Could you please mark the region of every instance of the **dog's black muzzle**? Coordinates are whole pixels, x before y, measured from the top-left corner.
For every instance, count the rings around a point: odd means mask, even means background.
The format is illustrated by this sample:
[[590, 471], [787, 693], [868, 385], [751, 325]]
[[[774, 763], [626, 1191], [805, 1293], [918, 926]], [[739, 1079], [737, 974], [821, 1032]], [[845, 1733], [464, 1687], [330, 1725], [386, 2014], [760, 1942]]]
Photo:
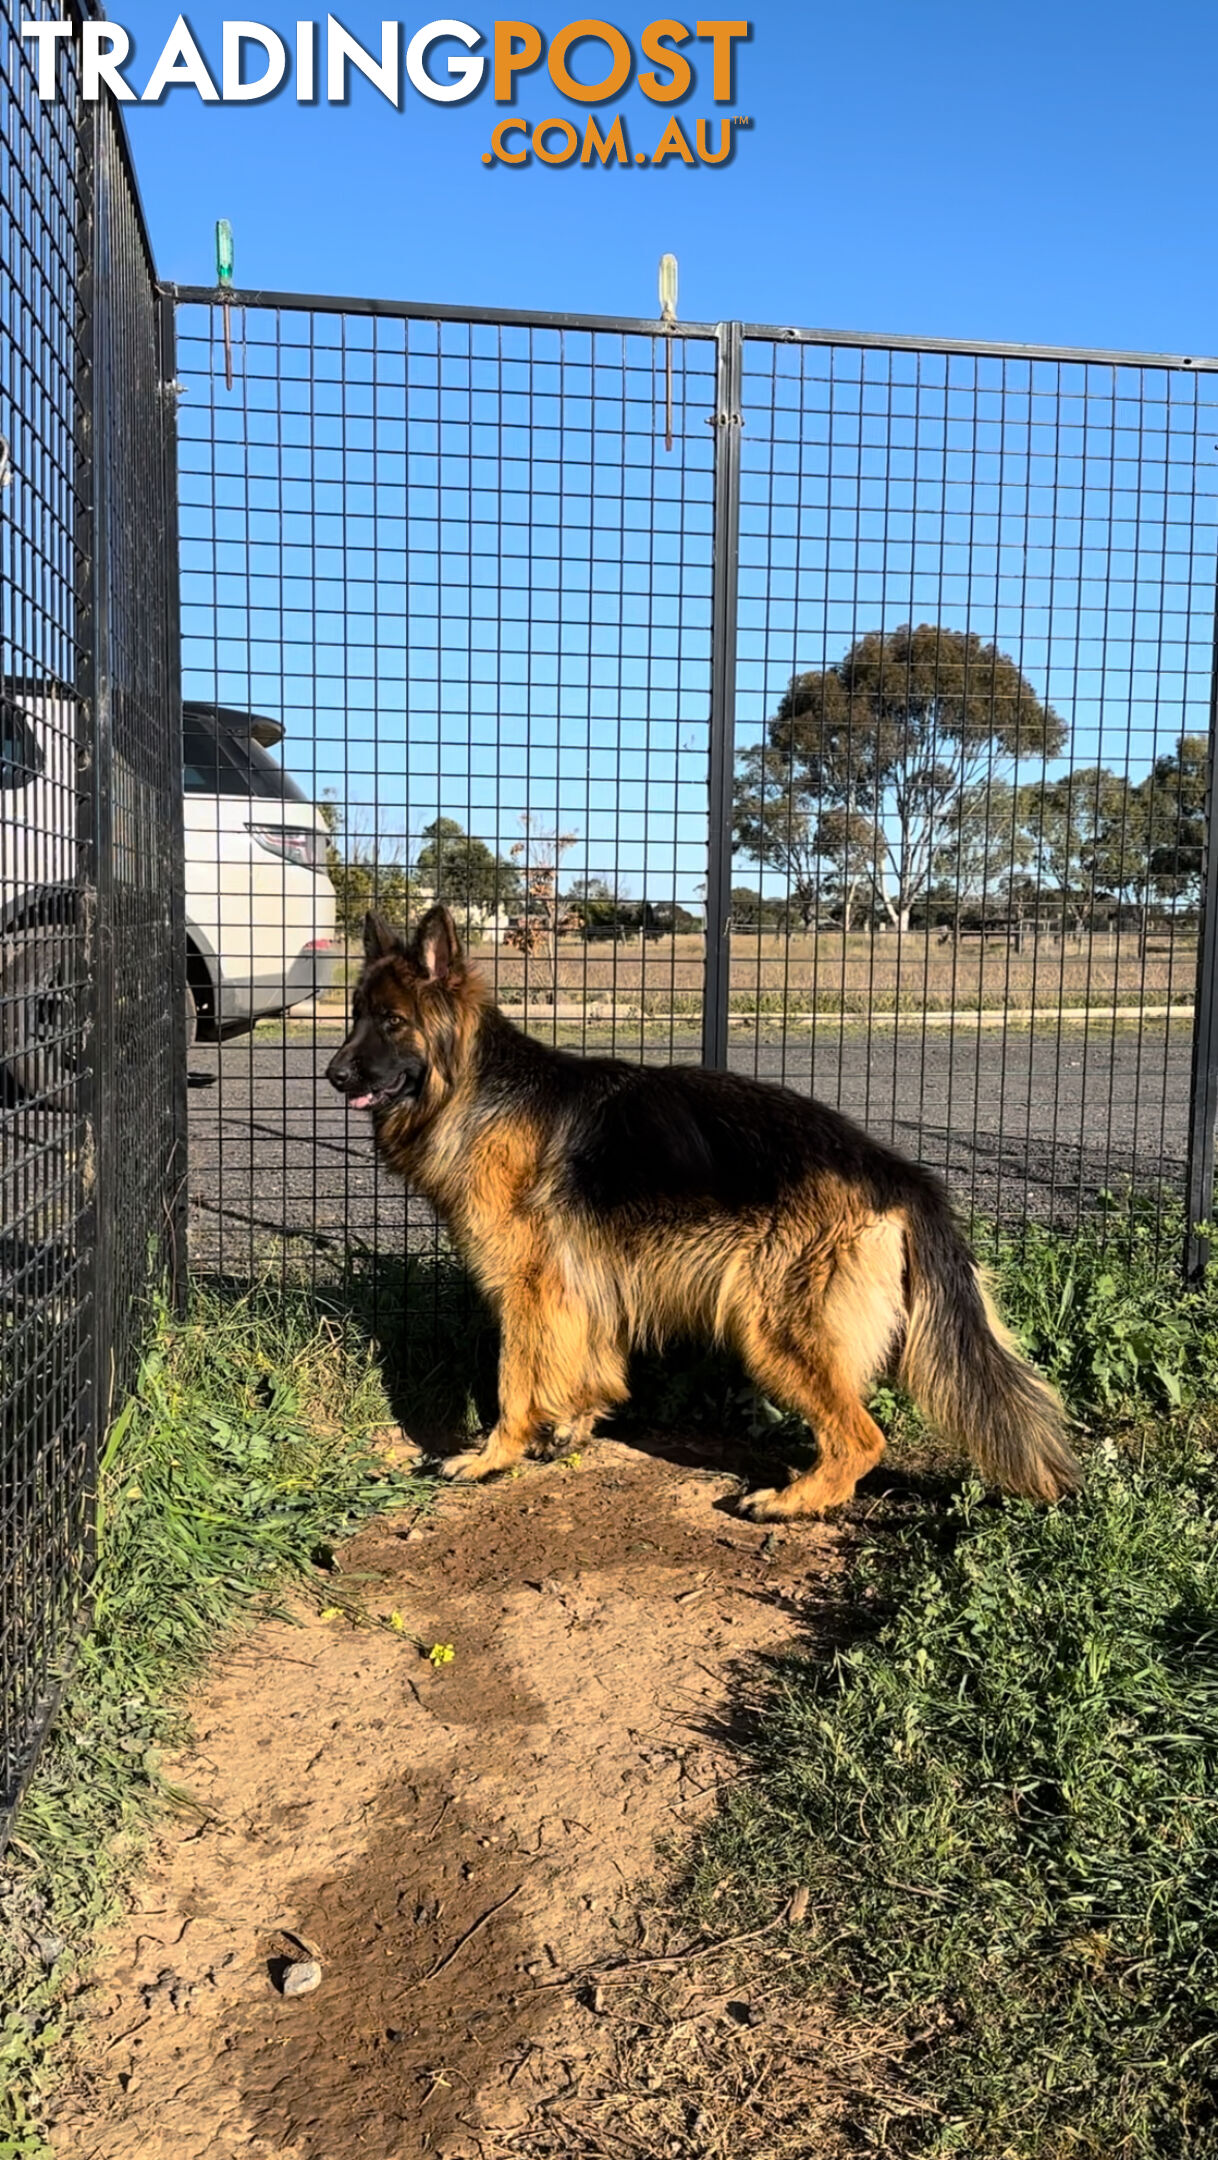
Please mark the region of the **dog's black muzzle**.
[[416, 1056], [399, 1057], [390, 1051], [382, 1051], [380, 1055], [362, 1054], [354, 1037], [342, 1046], [326, 1068], [326, 1077], [332, 1087], [346, 1098], [349, 1109], [380, 1110], [394, 1104], [405, 1104], [418, 1100], [427, 1072], [426, 1060]]

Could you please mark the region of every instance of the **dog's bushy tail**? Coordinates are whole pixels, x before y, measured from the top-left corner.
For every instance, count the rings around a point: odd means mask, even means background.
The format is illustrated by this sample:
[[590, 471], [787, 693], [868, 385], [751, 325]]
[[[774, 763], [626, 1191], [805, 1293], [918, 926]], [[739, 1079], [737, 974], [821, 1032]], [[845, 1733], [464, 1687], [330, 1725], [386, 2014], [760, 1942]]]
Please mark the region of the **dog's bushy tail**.
[[967, 1453], [987, 1478], [1010, 1492], [1050, 1502], [1080, 1485], [1082, 1472], [1067, 1440], [1064, 1411], [1055, 1392], [1022, 1357], [995, 1312], [976, 1263], [944, 1197], [930, 1188], [919, 1192], [907, 1212], [906, 1332], [899, 1371], [902, 1384], [943, 1436]]

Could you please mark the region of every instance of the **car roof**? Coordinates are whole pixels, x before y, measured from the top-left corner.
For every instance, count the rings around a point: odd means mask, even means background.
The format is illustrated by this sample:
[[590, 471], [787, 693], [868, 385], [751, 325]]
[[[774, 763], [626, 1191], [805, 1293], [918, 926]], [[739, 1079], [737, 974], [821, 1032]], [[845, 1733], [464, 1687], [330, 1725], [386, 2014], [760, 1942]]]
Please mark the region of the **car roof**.
[[183, 700], [183, 714], [193, 719], [211, 720], [231, 734], [250, 737], [265, 748], [271, 748], [282, 742], [286, 732], [282, 722], [265, 715], [219, 705], [212, 701], [200, 700]]
[[[270, 716], [220, 705], [213, 700], [183, 700], [182, 714], [196, 720], [210, 720], [232, 734], [251, 738], [265, 748], [275, 747], [283, 741], [286, 731], [282, 722]], [[34, 696], [43, 697], [74, 694], [69, 686], [51, 674], [33, 675], [10, 674], [0, 677], [0, 695], [15, 699]]]

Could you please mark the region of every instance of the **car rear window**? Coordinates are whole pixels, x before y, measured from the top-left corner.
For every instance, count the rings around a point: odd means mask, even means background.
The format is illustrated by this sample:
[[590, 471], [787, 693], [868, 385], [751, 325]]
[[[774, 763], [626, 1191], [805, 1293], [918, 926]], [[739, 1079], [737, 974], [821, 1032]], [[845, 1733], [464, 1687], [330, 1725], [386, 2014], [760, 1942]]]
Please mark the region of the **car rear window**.
[[183, 721], [184, 792], [307, 802], [306, 794], [265, 749], [249, 737], [238, 736], [220, 722], [187, 712]]

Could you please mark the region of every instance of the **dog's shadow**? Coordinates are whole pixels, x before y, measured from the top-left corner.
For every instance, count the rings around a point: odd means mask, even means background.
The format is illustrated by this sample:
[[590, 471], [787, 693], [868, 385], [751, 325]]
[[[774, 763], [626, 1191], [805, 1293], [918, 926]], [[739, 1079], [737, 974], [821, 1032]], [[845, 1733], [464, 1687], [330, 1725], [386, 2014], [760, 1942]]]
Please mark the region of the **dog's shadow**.
[[[617, 1415], [598, 1421], [592, 1444], [615, 1441], [676, 1471], [732, 1480], [732, 1489], [709, 1498], [710, 1511], [724, 1518], [739, 1519], [743, 1496], [759, 1487], [781, 1488], [816, 1462], [817, 1445], [811, 1432], [784, 1433], [788, 1446], [752, 1435], [729, 1409], [714, 1430], [659, 1422], [647, 1406], [628, 1403]], [[943, 1469], [911, 1466], [885, 1459], [861, 1479], [851, 1500], [826, 1519], [841, 1526], [870, 1524], [941, 1504], [959, 1482]], [[455, 1452], [478, 1447], [494, 1425], [494, 1386], [491, 1380], [488, 1405], [475, 1432], [438, 1413], [422, 1417], [402, 1406], [402, 1420], [438, 1479], [443, 1459]], [[528, 1460], [542, 1465], [564, 1459], [571, 1443], [544, 1433], [530, 1450]], [[754, 1524], [759, 1533], [774, 1530], [775, 1524]]]
[[[760, 1486], [782, 1488], [792, 1477], [815, 1465], [817, 1450], [814, 1436], [805, 1430], [787, 1447], [752, 1437], [726, 1421], [721, 1433], [691, 1435], [679, 1429], [667, 1430], [635, 1417], [627, 1410], [619, 1420], [600, 1428], [599, 1438], [619, 1439], [635, 1449], [680, 1470], [692, 1470], [733, 1477], [739, 1489], [713, 1498], [711, 1509], [725, 1516], [737, 1516], [742, 1494]], [[826, 1519], [853, 1524], [873, 1519], [882, 1510], [888, 1520], [893, 1510], [941, 1503], [959, 1482], [942, 1469], [908, 1466], [885, 1458], [862, 1477], [851, 1500]], [[758, 1524], [760, 1530], [774, 1529], [774, 1524]]]
[[[374, 1341], [392, 1415], [433, 1468], [455, 1453], [477, 1448], [497, 1421], [498, 1327], [453, 1255], [431, 1254], [394, 1263], [370, 1252], [366, 1269], [357, 1252], [348, 1266], [345, 1301]], [[677, 1470], [729, 1477], [735, 1488], [709, 1503], [722, 1516], [735, 1515], [744, 1492], [762, 1486], [781, 1487], [816, 1461], [815, 1436], [795, 1417], [774, 1425], [759, 1412], [758, 1399], [741, 1364], [727, 1352], [677, 1342], [666, 1354], [640, 1353], [630, 1360], [630, 1398], [617, 1412], [597, 1422], [596, 1440], [618, 1441]], [[831, 1519], [848, 1523], [941, 1501], [957, 1481], [937, 1466], [909, 1465], [886, 1458], [862, 1479], [852, 1500]], [[564, 1454], [565, 1446], [543, 1435], [532, 1453], [541, 1462]]]

